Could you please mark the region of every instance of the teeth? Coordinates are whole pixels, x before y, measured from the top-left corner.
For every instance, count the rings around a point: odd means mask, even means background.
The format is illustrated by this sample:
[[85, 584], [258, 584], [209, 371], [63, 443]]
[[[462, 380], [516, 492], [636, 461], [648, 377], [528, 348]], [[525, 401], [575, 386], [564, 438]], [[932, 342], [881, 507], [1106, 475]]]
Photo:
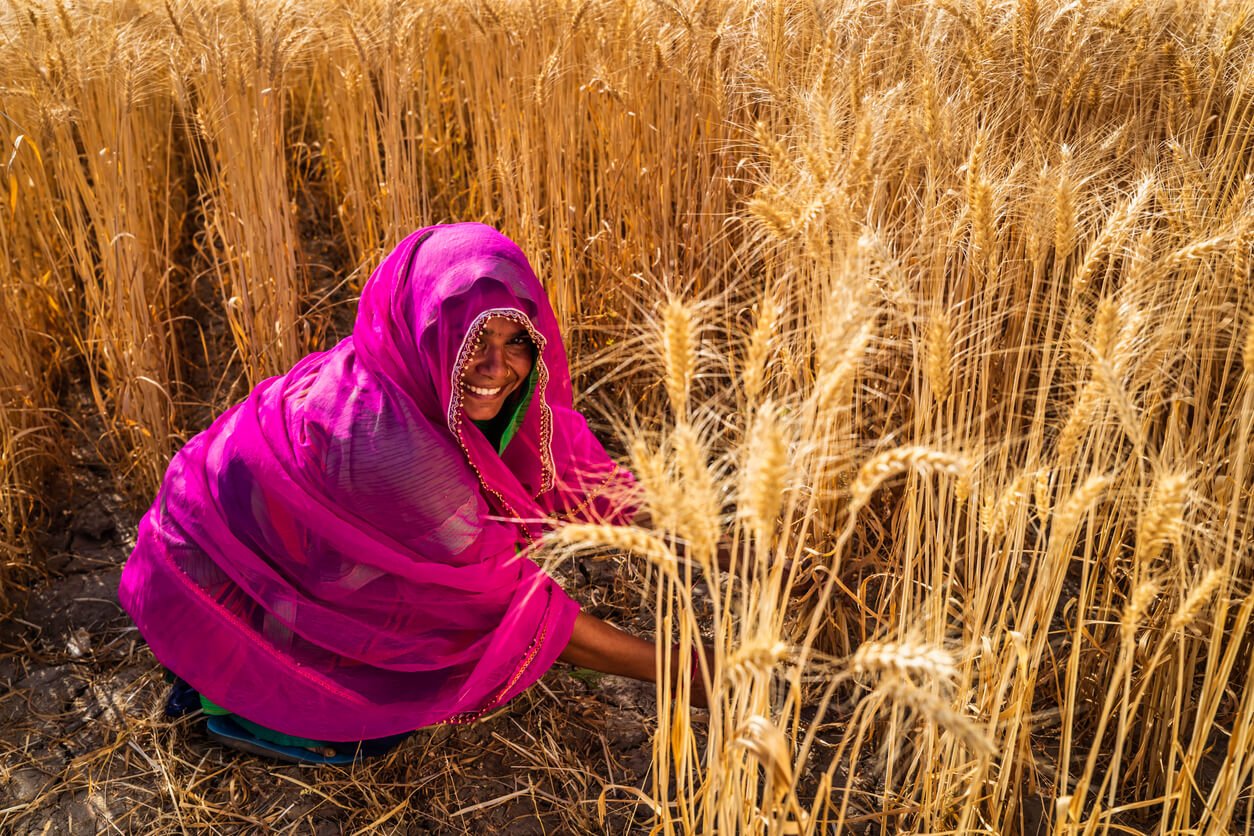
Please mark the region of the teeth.
[[465, 386], [466, 389], [475, 394], [485, 397], [489, 397], [497, 395], [504, 387], [499, 387], [488, 389], [474, 386], [467, 383]]

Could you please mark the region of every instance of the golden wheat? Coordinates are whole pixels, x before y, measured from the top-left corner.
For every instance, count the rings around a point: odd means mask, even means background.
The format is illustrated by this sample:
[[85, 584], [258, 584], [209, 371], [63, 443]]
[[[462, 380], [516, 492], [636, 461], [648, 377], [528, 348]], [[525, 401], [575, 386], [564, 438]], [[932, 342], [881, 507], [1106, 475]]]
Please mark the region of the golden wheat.
[[[668, 648], [709, 642], [710, 714], [699, 734], [683, 706], [689, 684], [662, 687], [643, 827], [663, 834], [803, 832], [1020, 832], [1022, 806], [1038, 804], [1066, 836], [1113, 829], [1215, 834], [1249, 829], [1251, 690], [1243, 673], [1250, 604], [1254, 319], [1249, 279], [1254, 38], [1249, 0], [1194, 5], [1013, 0], [827, 4], [392, 3], [385, 0], [14, 2], [0, 10], [0, 255], [6, 266], [0, 326], [11, 337], [0, 360], [0, 596], [15, 597], [57, 491], [85, 454], [145, 499], [176, 444], [266, 375], [347, 333], [353, 294], [381, 254], [415, 227], [451, 220], [487, 220], [520, 242], [542, 277], [567, 339], [580, 407], [628, 453], [651, 529], [567, 525], [552, 534], [554, 548], [626, 551], [645, 558], [639, 601]], [[173, 824], [161, 798], [136, 804], [136, 829], [233, 828], [255, 812], [229, 798]], [[544, 768], [571, 777], [557, 830], [587, 832], [597, 769]], [[415, 829], [441, 814], [401, 796], [341, 824]], [[119, 794], [143, 783], [132, 764], [89, 752], [73, 771]], [[0, 829], [36, 827], [30, 811], [0, 808]], [[848, 677], [857, 668], [882, 686], [866, 695]], [[799, 566], [813, 583], [785, 590]], [[1231, 730], [1224, 747], [1206, 729]]]

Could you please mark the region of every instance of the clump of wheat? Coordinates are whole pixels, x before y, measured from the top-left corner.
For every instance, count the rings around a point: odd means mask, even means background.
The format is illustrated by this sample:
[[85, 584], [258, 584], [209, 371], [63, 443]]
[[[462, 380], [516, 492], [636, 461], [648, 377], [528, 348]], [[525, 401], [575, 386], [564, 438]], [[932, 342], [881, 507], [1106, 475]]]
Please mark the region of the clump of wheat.
[[[0, 14], [0, 258], [8, 267], [0, 326], [11, 338], [0, 360], [0, 596], [37, 541], [44, 473], [99, 458], [122, 484], [157, 478], [188, 415], [207, 416], [304, 352], [346, 335], [353, 292], [382, 253], [414, 228], [449, 219], [485, 219], [516, 239], [537, 267], [567, 340], [578, 405], [620, 426], [650, 530], [568, 526], [551, 535], [554, 548], [627, 550], [649, 562], [639, 605], [655, 617], [655, 635], [714, 646], [708, 734], [696, 733], [684, 710], [661, 700], [645, 826], [667, 834], [840, 831], [870, 821], [897, 830], [1017, 832], [1024, 777], [1042, 797], [1062, 793], [1057, 829], [1074, 833], [1162, 818], [1175, 833], [1237, 830], [1248, 801], [1249, 693], [1237, 652], [1251, 612], [1224, 597], [1249, 586], [1250, 425], [1254, 424], [1254, 312], [1250, 291], [1250, 0], [1205, 4], [1018, 0], [916, 3], [765, 4], [748, 17], [737, 3], [559, 3], [203, 2], [16, 2]], [[849, 685], [826, 659], [853, 657], [895, 710], [832, 726], [810, 702]], [[287, 827], [286, 814], [244, 806], [207, 782], [193, 821], [150, 823], [161, 803], [137, 800], [136, 829], [230, 827], [229, 815]], [[563, 833], [616, 828], [583, 817], [583, 773], [544, 767]], [[349, 828], [430, 824], [386, 787]], [[70, 770], [103, 786], [142, 787], [129, 762], [99, 751]], [[776, 585], [786, 563], [813, 565], [818, 583], [786, 603]], [[917, 641], [861, 643], [868, 633], [902, 636], [917, 624], [935, 625], [947, 651]], [[901, 473], [951, 475], [953, 490], [925, 490], [922, 479], [876, 494]], [[935, 449], [972, 450], [1000, 478], [975, 483], [963, 457]], [[0, 816], [19, 831], [43, 814], [35, 803]], [[804, 817], [788, 786], [817, 782]], [[82, 396], [98, 407], [85, 416], [50, 407]], [[1205, 728], [1235, 729], [1226, 750], [1211, 748]], [[686, 277], [659, 305], [655, 276]], [[903, 734], [906, 714], [935, 728]]]

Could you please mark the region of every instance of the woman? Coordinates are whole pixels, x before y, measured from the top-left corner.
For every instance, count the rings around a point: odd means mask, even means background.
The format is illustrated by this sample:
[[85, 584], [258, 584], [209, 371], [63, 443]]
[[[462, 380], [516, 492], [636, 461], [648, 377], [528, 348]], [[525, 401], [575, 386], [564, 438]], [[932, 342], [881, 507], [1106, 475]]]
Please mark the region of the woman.
[[402, 242], [375, 271], [363, 290], [353, 334], [332, 349], [303, 358], [288, 374], [267, 380], [175, 455], [123, 573], [119, 598], [158, 658], [177, 678], [170, 709], [205, 708], [211, 733], [236, 747], [291, 759], [341, 761], [384, 750], [410, 731], [431, 724], [469, 722], [502, 705], [536, 681], [558, 659], [611, 674], [654, 680], [656, 648], [588, 615], [530, 560], [518, 553], [556, 519], [623, 521], [634, 511], [625, 501], [633, 478], [612, 462], [573, 406], [567, 360], [551, 305], [521, 250], [504, 236], [478, 223], [420, 229]]

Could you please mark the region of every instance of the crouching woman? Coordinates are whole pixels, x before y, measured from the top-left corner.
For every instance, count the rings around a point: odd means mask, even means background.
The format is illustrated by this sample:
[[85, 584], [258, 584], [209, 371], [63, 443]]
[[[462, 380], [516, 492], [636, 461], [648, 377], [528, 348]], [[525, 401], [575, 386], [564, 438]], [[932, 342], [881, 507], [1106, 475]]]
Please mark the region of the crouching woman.
[[406, 238], [377, 268], [363, 290], [352, 334], [328, 351], [308, 355], [284, 375], [268, 379], [175, 455], [121, 577], [120, 599], [157, 658], [176, 678], [167, 708], [173, 713], [203, 708], [211, 735], [236, 748], [289, 760], [341, 762], [386, 751], [411, 731], [435, 724], [472, 722], [528, 688], [558, 659], [608, 673], [654, 680], [657, 647], [589, 616], [521, 550], [559, 520], [627, 521], [632, 476], [614, 464], [574, 408], [567, 359], [554, 315], [541, 285], [520, 249], [493, 229], [474, 223], [425, 228]]

